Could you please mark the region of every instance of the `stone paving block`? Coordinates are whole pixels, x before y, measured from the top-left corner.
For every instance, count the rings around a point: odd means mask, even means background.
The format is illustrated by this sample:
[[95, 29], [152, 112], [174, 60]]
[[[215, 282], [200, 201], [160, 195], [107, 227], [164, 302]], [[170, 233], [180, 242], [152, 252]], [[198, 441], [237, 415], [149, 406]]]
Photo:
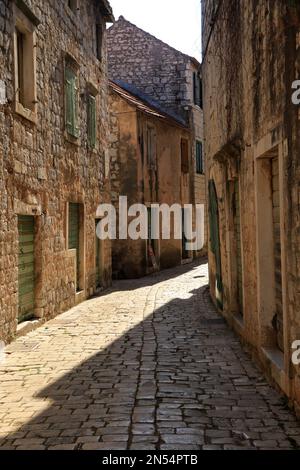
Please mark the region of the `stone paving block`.
[[[187, 267], [182, 267], [140, 280], [115, 282], [111, 290], [74, 308], [11, 345], [15, 350], [0, 367], [0, 418], [2, 426], [0, 432], [0, 449], [46, 448], [51, 449], [123, 450], [130, 449], [152, 450], [289, 449], [300, 449], [300, 424], [291, 411], [283, 409], [281, 396], [267, 384], [232, 332], [216, 311], [207, 295], [207, 265], [194, 263]], [[16, 390], [22, 386], [22, 393]]]

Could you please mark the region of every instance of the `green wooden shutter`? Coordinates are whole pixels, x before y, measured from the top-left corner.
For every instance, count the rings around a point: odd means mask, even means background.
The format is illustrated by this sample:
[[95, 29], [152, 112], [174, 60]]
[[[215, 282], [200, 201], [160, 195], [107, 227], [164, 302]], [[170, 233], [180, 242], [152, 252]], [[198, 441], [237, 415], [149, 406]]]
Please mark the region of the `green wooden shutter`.
[[74, 137], [78, 137], [79, 133], [78, 132], [78, 119], [77, 96], [78, 91], [77, 82], [77, 77], [75, 72], [70, 67], [66, 67], [65, 77], [66, 76], [65, 82], [66, 88], [66, 128], [68, 133]]
[[95, 275], [96, 288], [101, 287], [101, 259], [100, 240], [97, 235], [97, 228], [99, 221], [100, 220], [96, 220], [95, 223], [95, 255], [96, 277]]
[[283, 296], [282, 273], [282, 267], [281, 258], [282, 254], [281, 231], [280, 204], [279, 175], [279, 164], [278, 157], [272, 159], [272, 198], [273, 220], [274, 248], [275, 283], [276, 305], [276, 313], [274, 323], [277, 333], [277, 347], [284, 353], [284, 342], [283, 319]]
[[236, 258], [237, 280], [237, 294], [238, 298], [237, 299], [240, 312], [238, 313], [243, 314], [243, 282], [242, 259], [242, 252], [241, 229], [241, 223], [240, 204], [239, 181], [237, 178], [234, 183], [234, 226], [235, 230], [236, 250]]
[[30, 216], [18, 216], [19, 247], [18, 275], [19, 295], [18, 318], [19, 322], [30, 319], [34, 316], [35, 294], [34, 296], [35, 283], [34, 247], [34, 217]]
[[202, 100], [203, 102], [202, 95], [202, 81], [200, 76], [199, 73], [194, 72], [193, 75], [193, 86], [194, 100], [194, 104], [195, 104], [202, 108], [203, 105]]
[[96, 97], [92, 95], [88, 95], [88, 109], [87, 114], [88, 120], [87, 118], [88, 132], [88, 143], [90, 147], [95, 148], [96, 144]]
[[199, 105], [202, 109], [203, 107], [203, 83], [201, 78], [199, 76]]

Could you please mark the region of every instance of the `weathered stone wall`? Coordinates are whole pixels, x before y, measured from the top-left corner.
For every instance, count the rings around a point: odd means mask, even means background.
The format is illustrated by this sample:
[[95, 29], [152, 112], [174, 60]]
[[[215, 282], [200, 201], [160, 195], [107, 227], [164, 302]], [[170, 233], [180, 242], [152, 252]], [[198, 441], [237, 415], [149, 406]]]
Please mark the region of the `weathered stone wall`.
[[[299, 131], [298, 108], [291, 103], [291, 84], [299, 75], [299, 41], [300, 11], [294, 2], [272, 2], [268, 0], [235, 1], [217, 2], [206, 0], [203, 5], [203, 52], [205, 149], [207, 172], [207, 180], [214, 180], [218, 195], [224, 314], [243, 338], [251, 345], [255, 356], [286, 394], [300, 403], [299, 371], [291, 363], [291, 343], [296, 339], [300, 339], [299, 302], [300, 281], [299, 258]], [[274, 335], [273, 286], [272, 273], [273, 254], [268, 252], [272, 243], [268, 201], [265, 188], [273, 184], [268, 173], [268, 162], [275, 157], [279, 158], [281, 237], [282, 256], [281, 277], [283, 289], [284, 329], [284, 351], [279, 362], [277, 347], [272, 339]], [[235, 237], [232, 221], [232, 186], [235, 178], [239, 178], [243, 282], [243, 319], [238, 319], [236, 307]], [[210, 267], [211, 293], [215, 301], [216, 258], [210, 249]], [[214, 16], [211, 9], [214, 3], [216, 7]]]
[[[193, 143], [192, 148], [192, 159], [194, 167], [194, 188], [195, 204], [203, 204], [205, 208], [205, 244], [202, 250], [195, 255], [197, 256], [202, 256], [207, 254], [207, 214], [206, 216], [207, 208], [207, 200], [206, 183], [205, 172], [206, 168], [205, 166], [204, 143], [203, 118], [203, 111], [199, 106], [194, 103], [193, 90], [193, 73], [198, 72], [198, 67], [192, 62], [190, 62], [187, 68], [186, 76], [187, 88], [187, 97], [190, 104], [190, 118], [192, 122], [191, 126], [193, 135], [192, 138]], [[203, 148], [204, 175], [197, 174], [196, 169], [196, 140], [202, 142]]]
[[[191, 148], [193, 163], [194, 179], [193, 184], [194, 204], [206, 204], [205, 175], [196, 175], [196, 139], [203, 142], [203, 114], [202, 109], [194, 104], [193, 89], [193, 72], [199, 72], [199, 64], [192, 58], [178, 51], [134, 25], [122, 17], [108, 30], [108, 61], [109, 75], [112, 80], [120, 80], [133, 85], [160, 104], [163, 108], [176, 113], [184, 118], [190, 126], [193, 141]], [[206, 253], [207, 238], [205, 241], [205, 246], [203, 250], [195, 255], [202, 255]], [[208, 230], [205, 224], [205, 233]]]
[[112, 80], [122, 80], [128, 83], [133, 84], [138, 88], [161, 104], [167, 109], [174, 111], [185, 117], [187, 117], [183, 107], [189, 104], [187, 96], [186, 72], [190, 58], [137, 27], [122, 17], [120, 17], [108, 31], [107, 41], [108, 47], [109, 67], [109, 75]]
[[[107, 69], [106, 52], [101, 65], [96, 58], [96, 43], [95, 22], [99, 15], [99, 2], [89, 1], [80, 3], [80, 11], [76, 14], [69, 9], [65, 1], [29, 0], [25, 3], [39, 19], [40, 23], [36, 30], [37, 76], [37, 124], [32, 123], [14, 112], [13, 36], [14, 32], [13, 1], [3, 0], [0, 4], [0, 78], [4, 83], [7, 96], [7, 104], [0, 104], [0, 189], [1, 193], [0, 224], [0, 338], [9, 341], [15, 335], [17, 324], [18, 300], [18, 241], [17, 214], [31, 213], [32, 209], [36, 210], [35, 224], [36, 302], [35, 315], [44, 320], [51, 318], [94, 292], [95, 284], [95, 226], [96, 208], [101, 201], [109, 201], [109, 182], [105, 173], [105, 153], [108, 146], [107, 91]], [[84, 203], [85, 219], [85, 287], [82, 296], [75, 295], [75, 259], [66, 249], [66, 209], [68, 201]], [[79, 64], [79, 118], [80, 136], [76, 143], [72, 143], [66, 138], [65, 129], [64, 90], [64, 59], [66, 54], [71, 54]], [[93, 152], [87, 149], [87, 130], [86, 91], [88, 82], [92, 82], [98, 90], [98, 103], [97, 148]], [[103, 285], [109, 284], [111, 267], [109, 242], [103, 244]]]

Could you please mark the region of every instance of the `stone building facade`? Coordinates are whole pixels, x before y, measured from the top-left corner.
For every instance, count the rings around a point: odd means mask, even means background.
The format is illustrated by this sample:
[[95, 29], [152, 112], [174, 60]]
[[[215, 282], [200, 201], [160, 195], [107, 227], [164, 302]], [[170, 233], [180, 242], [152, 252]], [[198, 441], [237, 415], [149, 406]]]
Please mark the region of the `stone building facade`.
[[[190, 131], [181, 117], [164, 111], [158, 103], [148, 102], [144, 94], [132, 86], [121, 86], [112, 82], [110, 86], [111, 142], [110, 154], [112, 198], [119, 216], [119, 196], [127, 196], [128, 208], [134, 204], [142, 204], [148, 208], [148, 235], [153, 222], [151, 215], [151, 204], [166, 204], [170, 207], [178, 203], [179, 220], [182, 216], [182, 208], [184, 204], [192, 204], [192, 196], [193, 178], [191, 154], [191, 138]], [[173, 220], [171, 215], [170, 239], [158, 239], [143, 239], [135, 240], [129, 239], [123, 240], [119, 238], [112, 243], [113, 274], [116, 278], [137, 278], [158, 270], [172, 267], [192, 259], [192, 252], [188, 252], [184, 241], [175, 237]]]
[[300, 251], [299, 184], [300, 180], [299, 153], [300, 143], [299, 108], [292, 103], [292, 84], [300, 75], [299, 49], [300, 10], [297, 2], [244, 1], [238, 2], [231, 0], [227, 2], [204, 0], [203, 5], [203, 56], [205, 149], [209, 195], [210, 236], [209, 251], [211, 296], [229, 322], [249, 346], [254, 357], [295, 406], [300, 411], [300, 369], [292, 361], [292, 343], [300, 339]]
[[32, 320], [45, 321], [78, 303], [95, 292], [98, 287], [110, 285], [111, 276], [111, 252], [109, 242], [98, 243], [95, 236], [96, 210], [99, 203], [110, 200], [110, 186], [105, 161], [108, 157], [108, 101], [105, 23], [113, 20], [111, 8], [106, 0], [73, 1], [23, 0], [1, 0], [0, 5], [0, 271], [0, 340], [9, 341], [18, 333], [23, 321]]
[[[108, 47], [108, 66], [110, 79], [130, 84], [134, 86], [169, 112], [181, 116], [185, 121], [191, 132], [192, 145], [190, 150], [193, 163], [192, 169], [194, 173], [193, 184], [193, 190], [194, 203], [206, 205], [205, 166], [203, 148], [203, 125], [201, 66], [197, 60], [176, 50], [128, 21], [122, 15], [108, 31], [107, 43]], [[206, 242], [205, 247], [198, 255], [206, 253]]]

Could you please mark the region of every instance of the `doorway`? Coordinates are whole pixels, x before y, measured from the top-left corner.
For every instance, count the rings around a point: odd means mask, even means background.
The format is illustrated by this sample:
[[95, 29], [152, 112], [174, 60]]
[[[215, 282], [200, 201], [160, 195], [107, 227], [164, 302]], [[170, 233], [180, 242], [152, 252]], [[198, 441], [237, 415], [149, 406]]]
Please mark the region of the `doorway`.
[[24, 321], [32, 319], [34, 316], [35, 302], [35, 272], [34, 245], [35, 221], [33, 216], [18, 215], [18, 222], [19, 244], [18, 269], [18, 299], [19, 297], [18, 306], [18, 322], [20, 323]]

